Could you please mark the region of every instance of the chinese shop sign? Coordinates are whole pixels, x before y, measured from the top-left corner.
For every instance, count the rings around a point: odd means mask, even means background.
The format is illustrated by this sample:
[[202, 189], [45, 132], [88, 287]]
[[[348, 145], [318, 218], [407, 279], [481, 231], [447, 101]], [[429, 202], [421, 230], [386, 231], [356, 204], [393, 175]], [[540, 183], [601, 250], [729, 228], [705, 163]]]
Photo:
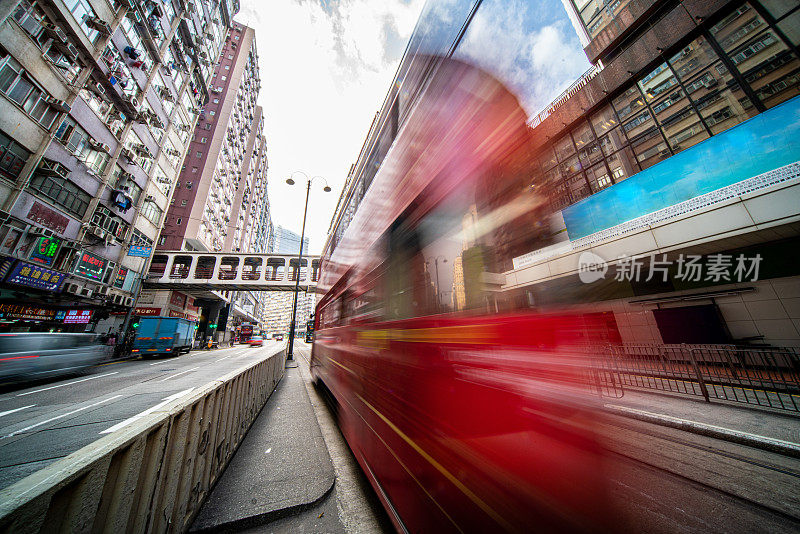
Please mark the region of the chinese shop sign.
[[136, 257], [140, 257], [147, 258], [151, 256], [152, 250], [152, 246], [145, 246], [131, 245], [129, 248], [128, 255]]
[[24, 262], [19, 262], [10, 272], [6, 279], [7, 282], [49, 291], [57, 291], [63, 282], [64, 276], [62, 273]]
[[30, 261], [48, 266], [52, 265], [54, 261], [59, 248], [61, 244], [61, 239], [56, 237], [43, 236], [38, 238], [35, 242], [29, 257]]
[[69, 222], [68, 218], [60, 214], [54, 210], [38, 202], [34, 202], [27, 215], [27, 219], [35, 222], [58, 233], [64, 233]]
[[90, 321], [92, 314], [92, 310], [82, 310], [74, 309], [72, 310], [68, 310], [63, 320], [64, 324], [86, 324]]
[[159, 316], [161, 313], [161, 308], [137, 307], [134, 311], [134, 315], [141, 316]]
[[49, 321], [53, 320], [56, 314], [55, 310], [16, 304], [0, 304], [0, 318], [5, 319], [12, 319], [35, 320]]
[[128, 269], [120, 266], [113, 286], [117, 288], [123, 288], [127, 274], [128, 274]]
[[73, 272], [77, 275], [96, 281], [101, 281], [106, 267], [106, 260], [88, 252], [82, 251], [77, 262]]

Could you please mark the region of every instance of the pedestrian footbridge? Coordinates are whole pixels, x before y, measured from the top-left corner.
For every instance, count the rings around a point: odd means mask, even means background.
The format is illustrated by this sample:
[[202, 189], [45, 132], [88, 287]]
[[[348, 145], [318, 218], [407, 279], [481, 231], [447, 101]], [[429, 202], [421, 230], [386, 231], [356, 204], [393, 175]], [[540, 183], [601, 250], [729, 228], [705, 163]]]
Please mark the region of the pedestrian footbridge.
[[320, 256], [303, 256], [301, 263], [295, 255], [191, 252], [183, 251], [159, 251], [153, 257], [148, 275], [144, 282], [144, 287], [150, 289], [231, 291], [294, 291], [299, 275], [299, 287], [306, 291], [315, 287], [319, 278]]

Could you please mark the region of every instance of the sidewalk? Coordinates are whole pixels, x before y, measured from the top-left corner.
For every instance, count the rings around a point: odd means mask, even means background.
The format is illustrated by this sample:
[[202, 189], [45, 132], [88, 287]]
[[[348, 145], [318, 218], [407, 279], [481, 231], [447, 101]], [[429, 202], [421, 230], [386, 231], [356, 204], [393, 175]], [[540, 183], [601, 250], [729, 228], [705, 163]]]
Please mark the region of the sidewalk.
[[626, 389], [623, 397], [618, 399], [609, 399], [603, 406], [609, 413], [733, 442], [800, 458], [800, 414], [792, 412], [782, 413], [748, 405], [736, 405], [732, 403], [713, 402], [667, 394]]
[[290, 367], [256, 420], [190, 528], [190, 532], [232, 532], [294, 514], [314, 506], [324, 499], [333, 488], [335, 477], [334, 468], [298, 367]]

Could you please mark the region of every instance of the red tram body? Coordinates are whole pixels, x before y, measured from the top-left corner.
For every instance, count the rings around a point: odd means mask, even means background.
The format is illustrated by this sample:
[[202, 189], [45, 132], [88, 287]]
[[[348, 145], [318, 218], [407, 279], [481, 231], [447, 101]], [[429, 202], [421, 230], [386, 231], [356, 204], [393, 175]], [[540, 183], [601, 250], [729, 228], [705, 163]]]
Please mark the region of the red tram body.
[[593, 430], [598, 418], [597, 378], [586, 347], [615, 340], [613, 320], [587, 309], [516, 306], [517, 295], [504, 295], [494, 278], [506, 268], [515, 243], [547, 243], [548, 189], [542, 184], [529, 184], [530, 133], [517, 99], [488, 74], [455, 60], [438, 60], [436, 71], [400, 132], [341, 241], [324, 253], [320, 289], [324, 294], [317, 308], [311, 369], [335, 397], [343, 433], [399, 532], [598, 531], [609, 529], [604, 453]]

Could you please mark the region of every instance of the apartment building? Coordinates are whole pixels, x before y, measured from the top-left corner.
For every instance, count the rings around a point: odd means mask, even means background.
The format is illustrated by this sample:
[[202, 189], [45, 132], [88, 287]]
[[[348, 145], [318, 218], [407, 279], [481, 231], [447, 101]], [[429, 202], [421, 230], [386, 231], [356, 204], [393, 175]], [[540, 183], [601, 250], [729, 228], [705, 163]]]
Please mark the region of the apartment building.
[[[685, 0], [563, 0], [563, 6], [586, 56], [588, 71], [547, 104], [528, 110], [533, 155], [525, 172], [531, 212], [492, 229], [495, 256], [489, 265], [479, 256], [467, 258], [476, 245], [467, 239], [461, 254], [448, 260], [448, 273], [439, 265], [442, 286], [454, 290], [446, 303], [458, 310], [469, 307], [470, 277], [479, 272], [481, 283], [491, 279], [494, 298], [526, 304], [535, 309], [577, 307], [605, 318], [613, 341], [641, 346], [679, 344], [800, 347], [800, 274], [795, 252], [800, 241], [795, 223], [800, 216], [800, 50], [800, 3], [793, 0], [707, 1]], [[564, 27], [551, 14], [493, 0], [455, 3], [445, 17], [438, 1], [426, 5], [390, 90], [353, 167], [334, 216], [324, 254], [333, 257], [391, 146], [435, 66], [437, 54], [470, 62], [494, 75], [516, 93], [523, 106], [536, 101], [546, 83], [531, 74], [537, 66], [526, 47], [548, 16], [549, 29]], [[516, 10], [514, 43], [499, 51], [474, 46], [507, 20], [509, 10]], [[490, 225], [491, 212], [472, 206], [473, 213], [464, 218], [463, 236], [476, 221]]]
[[[260, 89], [260, 81], [254, 29], [234, 22], [226, 36], [209, 82], [210, 99], [202, 109], [177, 181], [157, 246], [158, 250], [187, 250], [237, 252], [250, 252], [264, 248], [269, 239], [270, 216], [267, 192], [267, 158], [262, 109], [256, 103]], [[222, 337], [230, 337], [241, 322], [258, 323], [262, 297], [259, 293], [243, 292], [210, 292], [206, 295], [185, 302], [196, 309], [169, 309], [173, 313], [195, 318], [202, 309], [201, 334], [209, 316], [221, 313], [222, 320], [217, 320], [218, 329], [227, 331]], [[173, 295], [180, 292], [161, 291], [152, 293], [156, 309], [173, 302]]]
[[0, 178], [0, 239], [2, 328], [18, 330], [70, 330], [87, 328], [86, 324], [66, 324], [63, 317], [78, 314], [103, 330], [120, 327], [132, 311], [141, 281], [160, 230], [201, 109], [210, 100], [214, 61], [221, 52], [239, 1], [125, 1], [72, 0], [64, 3], [46, 0], [4, 2], [0, 10]]

